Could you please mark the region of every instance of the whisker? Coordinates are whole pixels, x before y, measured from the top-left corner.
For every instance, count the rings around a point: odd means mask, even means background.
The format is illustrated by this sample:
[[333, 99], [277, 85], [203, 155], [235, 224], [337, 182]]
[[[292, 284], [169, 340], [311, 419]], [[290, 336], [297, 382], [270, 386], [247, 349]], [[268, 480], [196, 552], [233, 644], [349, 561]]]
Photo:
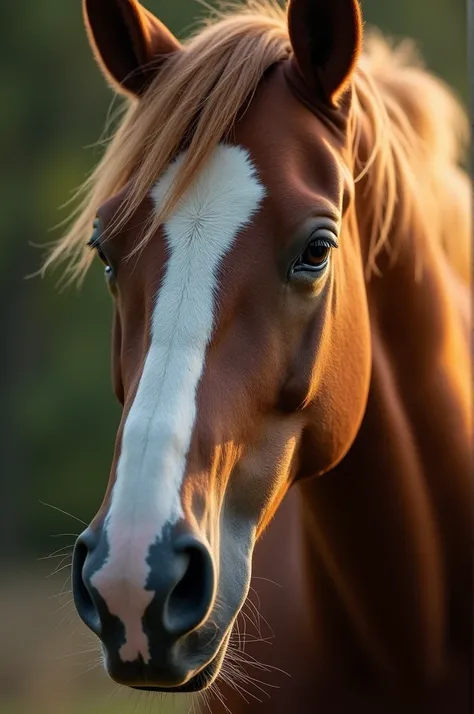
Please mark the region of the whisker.
[[258, 580], [267, 582], [280, 588], [281, 589], [283, 589], [283, 585], [274, 581], [269, 578], [260, 576], [253, 575], [251, 580]]
[[259, 637], [263, 637], [260, 628], [260, 623], [255, 621], [249, 614], [245, 612], [244, 608], [243, 607], [239, 614], [240, 615], [241, 614], [245, 621], [247, 621], [255, 628], [257, 632]]
[[[60, 592], [58, 597], [60, 598], [64, 595], [66, 595], [72, 593], [72, 575], [71, 571], [63, 584], [63, 585]], [[65, 587], [70, 583], [71, 584], [71, 588], [67, 591], [65, 591]]]
[[88, 524], [84, 521], [76, 516], [60, 508], [48, 503], [44, 502], [40, 500], [39, 503], [44, 506], [52, 509], [63, 514], [79, 522], [86, 527], [88, 527]]
[[205, 705], [209, 710], [210, 714], [212, 714], [212, 711], [210, 705], [210, 700], [211, 696], [209, 690], [207, 690], [203, 692], [202, 691], [201, 695]]
[[120, 687], [122, 686], [117, 684], [113, 689], [112, 691], [107, 694], [105, 698], [106, 702], [110, 703], [110, 702], [120, 689]]
[[[64, 588], [67, 583], [69, 576], [70, 578], [72, 564], [69, 560], [65, 565], [63, 561], [67, 558], [63, 558], [57, 565], [55, 570], [47, 576], [45, 576], [45, 580], [49, 580], [65, 569], [69, 569], [69, 574], [66, 578], [65, 583], [63, 580], [62, 588]], [[56, 596], [53, 596], [48, 599], [51, 599]]]
[[[83, 625], [82, 620], [80, 620], [78, 616], [78, 620], [75, 626], [71, 632], [70, 633], [67, 639], [69, 641], [73, 638], [79, 627], [79, 626]], [[69, 614], [69, 616], [73, 615], [78, 615], [77, 614], [74, 608]], [[89, 634], [88, 632], [84, 632], [84, 634]]]
[[72, 682], [81, 677], [84, 676], [94, 670], [98, 668], [100, 664], [100, 662], [95, 663], [95, 664], [79, 674], [75, 676], [68, 681], [68, 684], [72, 683]]
[[59, 656], [54, 659], [70, 658], [79, 656], [87, 654], [94, 653], [92, 652], [98, 653], [99, 649], [97, 646], [96, 647], [84, 650], [79, 650], [71, 653], [67, 653]]
[[63, 565], [63, 561], [61, 561], [57, 567], [50, 575], [46, 576], [46, 579], [49, 579], [58, 574], [67, 568], [71, 568], [71, 562], [69, 562]]
[[[288, 677], [292, 677], [289, 673], [282, 669], [273, 665], [265, 664], [258, 662], [258, 660], [247, 652], [245, 654], [245, 660], [239, 660], [250, 666], [261, 669], [265, 671], [274, 671], [283, 674]], [[234, 651], [233, 650], [232, 655], [238, 659], [239, 654]]]
[[236, 650], [232, 650], [232, 651], [228, 653], [234, 663], [247, 665], [252, 666], [267, 672], [270, 671], [267, 665], [260, 663], [256, 660], [252, 662], [252, 657], [249, 653], [245, 653], [245, 656], [242, 656], [243, 653], [241, 653]]
[[51, 596], [50, 595], [48, 599], [53, 600], [59, 600], [64, 596], [69, 595], [72, 593], [72, 589], [68, 589], [70, 590], [64, 591], [63, 590], [59, 593]]
[[213, 690], [213, 692], [216, 697], [220, 702], [228, 714], [232, 714], [231, 710], [230, 710], [225, 701], [225, 698], [223, 694], [219, 690], [217, 683], [214, 683]]
[[222, 670], [220, 675], [225, 683], [237, 692], [244, 700], [248, 705], [249, 702], [239, 686], [234, 680], [231, 675]]
[[[53, 633], [59, 631], [62, 626], [67, 620], [72, 618], [75, 614], [75, 610], [71, 609], [61, 620], [55, 627], [53, 630]], [[76, 627], [74, 631], [75, 632], [77, 628], [77, 624]], [[70, 635], [69, 640], [71, 637]]]
[[73, 546], [69, 545], [60, 548], [52, 552], [50, 555], [37, 558], [38, 561], [48, 560], [48, 559], [56, 557], [63, 557], [64, 555], [63, 551], [67, 550], [71, 550], [68, 554], [72, 555], [73, 550]]
[[267, 696], [270, 697], [270, 694], [260, 687], [262, 686], [269, 687], [273, 689], [277, 689], [281, 688], [277, 685], [266, 682], [253, 677], [243, 672], [241, 675], [242, 680], [254, 686]]
[[63, 604], [55, 611], [50, 615], [53, 616], [57, 614], [62, 610], [69, 605], [71, 605], [73, 602], [73, 598], [72, 598]]
[[249, 598], [245, 601], [248, 602], [250, 606], [254, 608], [258, 614], [259, 621], [263, 621], [268, 628], [274, 638], [275, 635], [274, 632], [268, 621], [266, 619], [261, 613], [261, 607], [260, 598], [257, 591], [252, 587], [250, 587], [250, 591], [254, 593], [257, 600], [257, 605]]
[[251, 644], [260, 643], [271, 644], [273, 639], [269, 637], [267, 638], [250, 635], [247, 635], [245, 639], [243, 640], [244, 644], [250, 643]]
[[[238, 666], [234, 665], [235, 669], [233, 675], [235, 679], [235, 683], [242, 688], [241, 682], [254, 687], [268, 698], [272, 696], [262, 687], [269, 687], [273, 689], [279, 689], [280, 686], [269, 683], [263, 681], [251, 676]], [[246, 689], [244, 691], [249, 695], [260, 701], [258, 697]]]
[[243, 685], [236, 681], [237, 679], [241, 679], [240, 672], [233, 672], [233, 684], [234, 688], [246, 702], [247, 704], [251, 703], [246, 699], [246, 695], [254, 699], [260, 703], [263, 702], [258, 697], [251, 692], [246, 689]]

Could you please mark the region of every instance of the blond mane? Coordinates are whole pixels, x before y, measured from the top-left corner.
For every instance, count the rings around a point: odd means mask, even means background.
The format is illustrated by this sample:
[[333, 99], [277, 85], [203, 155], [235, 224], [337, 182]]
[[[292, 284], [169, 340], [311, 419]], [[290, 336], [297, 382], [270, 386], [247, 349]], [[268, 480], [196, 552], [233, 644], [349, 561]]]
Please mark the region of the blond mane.
[[[377, 270], [377, 258], [382, 250], [388, 250], [396, 258], [402, 242], [413, 234], [415, 226], [432, 240], [438, 241], [454, 270], [468, 283], [470, 279], [471, 183], [462, 165], [466, 159], [469, 142], [469, 123], [466, 113], [450, 88], [442, 80], [425, 70], [413, 42], [408, 39], [394, 46], [375, 29], [366, 34], [365, 49], [354, 81], [353, 147], [361, 171], [355, 181], [367, 180], [368, 201], [373, 207], [367, 277]], [[423, 255], [418, 255], [418, 269], [423, 270]], [[372, 149], [369, 157], [365, 148], [366, 142]]]
[[[139, 250], [149, 240], [189, 186], [218, 143], [228, 136], [240, 111], [249, 103], [266, 71], [274, 64], [289, 57], [291, 52], [285, 11], [273, 0], [248, 0], [243, 4], [230, 4], [225, 10], [220, 10], [184, 43], [184, 50], [167, 61], [140, 102], [127, 100], [125, 113], [96, 169], [79, 191], [80, 202], [73, 215], [74, 221], [68, 233], [57, 243], [47, 258], [44, 267], [66, 260], [65, 277], [71, 281], [83, 277], [93, 259], [86, 245], [98, 207], [130, 183], [127, 198], [109, 233], [119, 229], [136, 211], [152, 185], [183, 146], [189, 147], [189, 160], [182, 168], [160, 214], [151, 216], [134, 251]], [[408, 44], [393, 50], [380, 35], [372, 34], [366, 40], [366, 48], [355, 76], [355, 98], [352, 122], [352, 144], [359, 167], [359, 181], [364, 178], [374, 211], [371, 227], [368, 274], [377, 269], [376, 260], [382, 248], [396, 245], [395, 224], [399, 234], [405, 233], [415, 213], [421, 222], [428, 215], [432, 233], [437, 235], [453, 265], [463, 277], [468, 275], [470, 185], [467, 176], [459, 167], [468, 138], [468, 120], [451, 92], [442, 82], [423, 70]], [[369, 154], [361, 148], [368, 141], [370, 146]]]

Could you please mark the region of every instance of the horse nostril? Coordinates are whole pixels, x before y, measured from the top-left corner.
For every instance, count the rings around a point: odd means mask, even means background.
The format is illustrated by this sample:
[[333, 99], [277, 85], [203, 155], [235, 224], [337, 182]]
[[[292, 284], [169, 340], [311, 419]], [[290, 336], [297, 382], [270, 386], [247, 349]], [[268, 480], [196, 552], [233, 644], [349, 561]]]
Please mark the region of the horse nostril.
[[189, 535], [185, 535], [178, 539], [174, 545], [175, 552], [187, 558], [187, 563], [184, 574], [171, 592], [167, 599], [165, 614], [166, 626], [169, 631], [177, 635], [187, 633], [196, 628], [204, 621], [212, 605], [214, 593], [214, 568], [212, 558], [208, 549], [204, 543]]
[[[107, 558], [107, 552], [101, 540], [88, 528], [79, 538], [75, 547], [73, 559], [73, 595], [78, 614], [88, 628], [102, 640], [109, 652], [117, 646], [117, 638], [123, 638], [122, 629], [127, 617], [134, 619], [137, 633], [160, 632], [173, 638], [179, 638], [197, 628], [205, 619], [213, 605], [215, 586], [215, 577], [213, 559], [208, 547], [189, 532], [183, 533], [177, 538], [170, 538], [155, 546], [156, 550], [149, 555], [150, 574], [146, 589], [140, 581], [139, 588], [133, 578], [133, 570], [116, 570], [106, 581], [106, 600], [102, 590], [96, 588], [96, 574], [101, 571]], [[146, 603], [141, 610], [144, 599]]]
[[98, 612], [85, 581], [84, 576], [84, 568], [89, 551], [89, 548], [86, 542], [87, 538], [83, 533], [76, 543], [73, 556], [72, 579], [72, 588], [75, 605], [78, 613], [83, 621], [96, 635], [100, 635], [100, 620]]

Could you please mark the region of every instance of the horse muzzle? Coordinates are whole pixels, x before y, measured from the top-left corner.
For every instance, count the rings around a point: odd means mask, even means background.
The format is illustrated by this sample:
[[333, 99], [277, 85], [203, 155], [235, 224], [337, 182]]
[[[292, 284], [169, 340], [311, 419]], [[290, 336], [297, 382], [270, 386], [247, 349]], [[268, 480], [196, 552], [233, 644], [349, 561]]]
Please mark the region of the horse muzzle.
[[101, 639], [106, 671], [114, 681], [130, 687], [170, 691], [191, 691], [204, 688], [214, 677], [225, 634], [219, 636], [218, 626], [210, 622], [216, 594], [216, 569], [209, 546], [180, 522], [166, 531], [149, 549], [145, 563], [137, 564], [134, 560], [133, 541], [125, 539], [112, 555], [104, 529], [97, 533], [89, 528], [77, 540], [73, 560], [73, 595], [78, 614], [90, 630]]

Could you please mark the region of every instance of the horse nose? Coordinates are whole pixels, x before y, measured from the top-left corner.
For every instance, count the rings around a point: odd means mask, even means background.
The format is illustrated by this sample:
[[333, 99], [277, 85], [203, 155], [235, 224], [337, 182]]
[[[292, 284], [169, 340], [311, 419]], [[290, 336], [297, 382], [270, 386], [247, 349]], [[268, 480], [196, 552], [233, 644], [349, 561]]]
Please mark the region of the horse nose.
[[83, 621], [90, 630], [99, 637], [101, 636], [101, 623], [97, 598], [90, 585], [90, 578], [86, 577], [85, 570], [86, 563], [90, 554], [94, 553], [96, 549], [95, 537], [91, 530], [87, 530], [77, 539], [74, 550], [72, 564], [72, 593], [77, 612]]
[[[88, 529], [80, 536], [76, 544], [73, 560], [73, 594], [77, 611], [83, 621], [102, 641], [109, 656], [119, 655], [125, 641], [146, 637], [149, 657], [153, 658], [154, 645], [163, 652], [164, 643], [171, 647], [175, 641], [196, 629], [205, 620], [213, 605], [215, 586], [215, 570], [211, 553], [207, 545], [193, 533], [176, 528], [164, 538], [150, 546], [146, 563], [147, 581], [139, 583], [134, 576], [133, 562], [129, 556], [127, 560], [119, 553], [111, 554], [104, 532], [97, 534]], [[131, 660], [134, 651], [148, 662], [138, 644], [134, 650], [130, 645], [127, 660]], [[117, 559], [111, 568], [113, 558]], [[137, 632], [132, 633], [132, 625]]]
[[155, 610], [161, 612], [165, 632], [178, 638], [196, 629], [205, 619], [212, 607], [214, 596], [215, 578], [213, 560], [206, 544], [188, 532], [180, 535], [172, 544], [171, 557], [172, 561], [170, 577], [160, 571], [160, 564], [166, 560], [166, 552], [160, 552], [159, 545], [155, 555], [157, 566], [156, 571], [151, 573], [150, 586], [159, 594], [156, 602], [149, 612], [150, 625]]

